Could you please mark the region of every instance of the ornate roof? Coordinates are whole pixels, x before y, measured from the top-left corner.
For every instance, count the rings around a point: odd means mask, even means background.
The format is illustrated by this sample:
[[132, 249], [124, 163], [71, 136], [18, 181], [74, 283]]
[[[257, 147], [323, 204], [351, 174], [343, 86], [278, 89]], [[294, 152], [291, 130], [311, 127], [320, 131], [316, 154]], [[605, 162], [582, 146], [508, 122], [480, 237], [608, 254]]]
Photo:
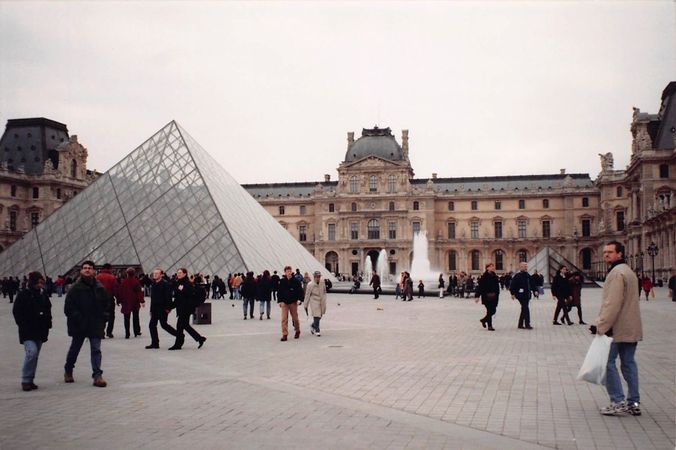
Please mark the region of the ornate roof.
[[362, 136], [349, 146], [345, 156], [345, 162], [357, 161], [369, 156], [376, 156], [385, 159], [395, 161], [403, 161], [405, 158], [401, 146], [398, 144], [389, 127], [383, 129], [376, 126], [372, 129], [362, 129]]

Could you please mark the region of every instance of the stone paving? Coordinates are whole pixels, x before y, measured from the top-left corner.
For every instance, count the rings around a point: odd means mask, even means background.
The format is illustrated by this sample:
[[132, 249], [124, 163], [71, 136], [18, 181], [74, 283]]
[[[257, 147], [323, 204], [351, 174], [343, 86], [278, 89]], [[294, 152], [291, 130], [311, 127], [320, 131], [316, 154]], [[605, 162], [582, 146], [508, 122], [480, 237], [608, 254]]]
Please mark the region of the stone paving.
[[[597, 410], [609, 402], [603, 388], [574, 380], [591, 338], [584, 326], [552, 326], [551, 319], [555, 305], [549, 293], [532, 303], [534, 331], [517, 330], [518, 304], [503, 294], [495, 321], [496, 332], [485, 331], [478, 322], [484, 308], [471, 300], [427, 298], [404, 303], [389, 296], [376, 300], [367, 295], [330, 294], [328, 312], [322, 322], [322, 337], [311, 336], [303, 311], [301, 339], [280, 342], [279, 309], [273, 305], [273, 320], [242, 320], [240, 301], [213, 301], [213, 324], [196, 327], [209, 339], [201, 350], [188, 336], [183, 350], [169, 353], [170, 339], [160, 328], [161, 350], [148, 350], [147, 309], [142, 309], [143, 336], [125, 341], [121, 315], [116, 320], [115, 338], [103, 341], [103, 369], [108, 388], [91, 387], [88, 344], [83, 347], [75, 372], [76, 384], [63, 384], [62, 369], [68, 344], [63, 313], [63, 298], [53, 297], [54, 328], [41, 354], [36, 380], [39, 390], [26, 393], [20, 390], [20, 367], [24, 356], [6, 298], [0, 305], [0, 449], [44, 448], [69, 449], [177, 448], [426, 449], [673, 449], [676, 435], [676, 339], [673, 331], [676, 303], [666, 300], [666, 289], [656, 289], [656, 300], [641, 304], [645, 338], [638, 350], [643, 415], [639, 417], [602, 417]], [[601, 289], [583, 290], [584, 319], [591, 323], [599, 309]]]

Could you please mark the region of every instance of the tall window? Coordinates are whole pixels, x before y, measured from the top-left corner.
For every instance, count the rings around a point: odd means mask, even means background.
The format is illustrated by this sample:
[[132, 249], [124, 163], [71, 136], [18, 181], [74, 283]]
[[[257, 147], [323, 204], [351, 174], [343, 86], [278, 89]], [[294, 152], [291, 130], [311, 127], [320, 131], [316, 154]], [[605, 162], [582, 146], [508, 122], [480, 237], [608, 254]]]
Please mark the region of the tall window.
[[419, 203], [418, 201], [414, 201], [413, 204], [413, 210], [419, 210]]
[[285, 213], [285, 207], [283, 206], [279, 206], [278, 210], [279, 214], [280, 215], [284, 215]]
[[448, 225], [448, 239], [456, 239], [456, 223], [454, 222], [449, 222]]
[[543, 199], [542, 203], [543, 205], [543, 209], [549, 209], [549, 199]]
[[471, 210], [477, 210], [478, 208], [478, 204], [476, 200], [472, 200], [474, 201], [471, 201]]
[[421, 223], [419, 222], [413, 222], [412, 225], [413, 235], [415, 235], [419, 233], [421, 229]]
[[583, 197], [582, 200], [582, 207], [589, 207], [589, 198], [587, 197]]
[[377, 192], [377, 184], [378, 184], [376, 176], [373, 175], [369, 177], [369, 191], [372, 192]]
[[57, 199], [61, 199], [61, 190], [62, 189], [58, 188], [56, 190], [56, 197]]
[[494, 204], [494, 209], [496, 210], [500, 210], [501, 208], [501, 201], [495, 201]]
[[581, 251], [582, 267], [583, 270], [591, 270], [592, 266], [592, 252], [590, 248], [586, 248]]
[[351, 203], [351, 210], [352, 212], [356, 212], [357, 210], [357, 204], [358, 203], [355, 202]]
[[11, 189], [11, 195], [12, 197], [16, 197], [17, 190], [17, 186], [15, 185], [11, 185], [10, 191]]
[[333, 203], [329, 203], [329, 212], [335, 212], [335, 204]]
[[591, 220], [589, 219], [582, 219], [582, 235], [583, 237], [587, 237], [591, 236]]
[[524, 249], [522, 249], [517, 252], [517, 255], [519, 263], [524, 262], [528, 262], [528, 252]]
[[389, 175], [388, 178], [388, 192], [391, 193], [395, 193], [396, 191], [396, 177], [393, 175]]
[[352, 240], [357, 240], [358, 238], [358, 223], [351, 223], [350, 226], [350, 235]]
[[350, 193], [358, 193], [358, 181], [356, 176], [352, 176], [349, 180], [349, 189]]
[[471, 239], [478, 239], [479, 237], [479, 222], [477, 221], [472, 221], [470, 224], [471, 235]]
[[616, 227], [617, 231], [623, 231], [625, 228], [625, 222], [624, 211], [617, 211], [616, 214]]
[[448, 210], [450, 211], [454, 211], [454, 203], [453, 201], [449, 201], [448, 204]]
[[519, 199], [518, 202], [518, 209], [525, 209], [525, 200], [523, 199]]
[[502, 251], [500, 250], [496, 250], [495, 253], [495, 270], [500, 271], [504, 270], [504, 256]]
[[475, 271], [480, 270], [480, 252], [477, 250], [472, 250], [470, 255], [471, 257], [471, 270]]
[[328, 224], [328, 240], [331, 241], [335, 241], [336, 239], [336, 225], [332, 223], [330, 224]]
[[395, 203], [393, 202], [389, 202], [389, 206], [388, 207], [389, 211], [394, 211], [395, 209]]
[[662, 178], [669, 178], [669, 165], [667, 164], [661, 164], [659, 167], [659, 177]]
[[550, 238], [551, 236], [551, 223], [549, 220], [546, 220], [542, 221], [542, 237], [545, 238]]
[[77, 172], [77, 163], [74, 158], [71, 162], [71, 176], [72, 178], [76, 178]]
[[616, 197], [622, 197], [623, 195], [623, 188], [622, 186], [618, 186], [616, 189]]
[[35, 199], [39, 198], [39, 188], [37, 187], [33, 187], [32, 192], [32, 198]]
[[367, 227], [368, 235], [368, 239], [380, 239], [380, 235], [379, 222], [377, 219], [373, 219], [368, 222]]
[[527, 225], [526, 220], [519, 220], [517, 221], [518, 231], [518, 237], [521, 238], [526, 238], [527, 236]]
[[10, 231], [16, 231], [17, 229], [17, 211], [10, 211], [9, 214], [9, 223]]
[[304, 225], [300, 225], [299, 228], [299, 241], [303, 242], [307, 240], [306, 233], [306, 226]]
[[306, 213], [306, 207], [305, 205], [301, 205], [299, 209], [300, 211], [300, 215], [305, 215]]
[[494, 225], [494, 230], [495, 238], [497, 239], [501, 239], [503, 236], [503, 226], [502, 222], [495, 222]]
[[449, 271], [453, 271], [457, 270], [457, 255], [456, 251], [452, 250], [448, 252], [448, 267]]
[[389, 222], [388, 225], [388, 238], [392, 240], [396, 239], [397, 227], [397, 226], [396, 222]]

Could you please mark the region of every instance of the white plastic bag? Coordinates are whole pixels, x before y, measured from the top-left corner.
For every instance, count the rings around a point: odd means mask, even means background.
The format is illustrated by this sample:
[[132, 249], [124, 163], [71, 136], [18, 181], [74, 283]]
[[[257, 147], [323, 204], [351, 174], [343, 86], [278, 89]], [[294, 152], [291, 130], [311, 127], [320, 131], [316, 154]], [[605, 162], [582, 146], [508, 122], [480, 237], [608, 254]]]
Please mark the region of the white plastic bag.
[[589, 348], [585, 358], [577, 376], [578, 380], [586, 381], [594, 384], [605, 385], [606, 381], [606, 368], [608, 360], [612, 338], [604, 335], [596, 335], [593, 340]]

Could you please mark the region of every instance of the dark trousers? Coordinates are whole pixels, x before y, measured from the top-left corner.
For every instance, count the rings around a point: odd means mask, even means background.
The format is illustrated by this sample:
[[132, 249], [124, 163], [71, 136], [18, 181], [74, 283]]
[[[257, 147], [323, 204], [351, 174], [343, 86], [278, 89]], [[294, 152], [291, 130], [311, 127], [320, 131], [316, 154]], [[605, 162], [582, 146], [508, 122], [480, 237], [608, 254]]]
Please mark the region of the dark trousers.
[[190, 323], [190, 319], [191, 313], [186, 314], [182, 314], [178, 316], [177, 324], [176, 329], [176, 340], [174, 346], [181, 348], [184, 342], [184, 331], [188, 333], [196, 342], [200, 342], [202, 340], [202, 336], [195, 330], [191, 327]]
[[159, 340], [157, 327], [158, 321], [161, 327], [167, 332], [173, 336], [177, 336], [177, 330], [167, 323], [168, 313], [163, 311], [158, 312], [151, 312], [151, 316], [149, 324], [149, 328], [151, 339], [151, 345], [159, 346]]
[[106, 335], [110, 338], [113, 334], [113, 331], [115, 319], [115, 303], [114, 301], [109, 303], [108, 310], [108, 315], [106, 331]]
[[374, 299], [375, 299], [379, 298], [379, 294], [381, 289], [380, 290], [380, 286], [375, 286], [373, 287]]
[[133, 331], [135, 336], [141, 335], [141, 332], [139, 316], [139, 309], [135, 309], [130, 313], [124, 314], [124, 318], [125, 336], [128, 337], [130, 336], [130, 316], [133, 316]]
[[565, 302], [565, 299], [561, 299], [557, 298], [557, 305], [555, 311], [554, 317], [554, 321], [557, 321], [560, 312], [563, 312], [562, 319], [560, 320], [570, 323], [571, 321], [568, 315], [568, 308]]
[[482, 320], [485, 321], [488, 327], [492, 327], [492, 318], [494, 314], [495, 316], [497, 305], [497, 303], [492, 301], [486, 301], [485, 300], [484, 305], [486, 309], [486, 314]]
[[568, 307], [568, 312], [572, 311], [572, 308], [575, 307], [577, 308], [578, 318], [579, 318], [579, 322], [583, 322], [582, 316], [582, 312], [581, 305], [576, 305]]
[[314, 316], [313, 318], [313, 322], [312, 327], [315, 331], [316, 332], [320, 332], [320, 323], [321, 317], [318, 317]]
[[[102, 376], [101, 364], [102, 360], [101, 345], [101, 339], [97, 338], [89, 338], [90, 346], [92, 373], [92, 378], [96, 378]], [[64, 366], [65, 373], [72, 374], [77, 359], [82, 346], [86, 338], [83, 336], [73, 336], [67, 355], [65, 367]]]
[[523, 300], [519, 299], [519, 302], [521, 306], [521, 310], [519, 318], [518, 327], [530, 327], [530, 318], [529, 303], [530, 299]]

